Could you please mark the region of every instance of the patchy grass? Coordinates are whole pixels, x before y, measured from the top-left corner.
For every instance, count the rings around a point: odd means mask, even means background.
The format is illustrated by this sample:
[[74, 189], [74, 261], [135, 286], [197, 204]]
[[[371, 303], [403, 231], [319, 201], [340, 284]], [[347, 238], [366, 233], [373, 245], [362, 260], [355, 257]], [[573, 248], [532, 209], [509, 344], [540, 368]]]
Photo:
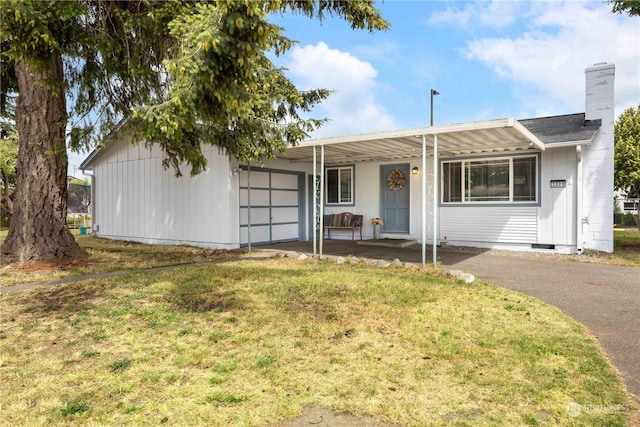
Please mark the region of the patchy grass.
[[[77, 242], [89, 252], [89, 259], [62, 260], [53, 262], [39, 262], [22, 265], [14, 264], [0, 265], [0, 287], [50, 280], [66, 277], [100, 273], [121, 270], [133, 270], [174, 265], [178, 265], [239, 256], [243, 252], [204, 249], [185, 246], [157, 245], [149, 245], [132, 242], [103, 239], [88, 235], [76, 235]], [[582, 256], [555, 255], [559, 259], [564, 259], [573, 261], [632, 266], [640, 267], [640, 233], [633, 230], [628, 231], [616, 229], [614, 233], [614, 254], [608, 254], [597, 252], [586, 253]], [[7, 229], [0, 231], [0, 240], [5, 240]]]
[[640, 232], [636, 230], [614, 230], [614, 245], [615, 243], [614, 254], [611, 256], [622, 265], [640, 266]]
[[[534, 298], [482, 283], [463, 285], [430, 270], [380, 269], [284, 259], [269, 259], [134, 274], [0, 296], [0, 388], [0, 425], [62, 425], [72, 423], [96, 425], [229, 425], [256, 426], [280, 424], [300, 414], [305, 405], [321, 405], [340, 413], [372, 415], [382, 422], [419, 426], [438, 425], [483, 426], [508, 425], [629, 426], [633, 406], [623, 390], [621, 381], [584, 327]], [[566, 407], [574, 401], [588, 409], [573, 417]]]
[[87, 250], [90, 256], [86, 259], [63, 260], [52, 262], [39, 262], [23, 264], [12, 264], [0, 266], [0, 287], [9, 286], [17, 284], [51, 280], [66, 277], [100, 273], [121, 270], [131, 270], [185, 264], [238, 256], [242, 252], [205, 249], [185, 246], [157, 245], [150, 245], [132, 242], [103, 239], [88, 235], [77, 235], [76, 239], [80, 245]]
[[586, 250], [583, 256], [570, 258], [570, 260], [588, 262], [616, 265], [640, 267], [640, 233], [635, 229], [614, 229], [614, 252], [611, 254]]

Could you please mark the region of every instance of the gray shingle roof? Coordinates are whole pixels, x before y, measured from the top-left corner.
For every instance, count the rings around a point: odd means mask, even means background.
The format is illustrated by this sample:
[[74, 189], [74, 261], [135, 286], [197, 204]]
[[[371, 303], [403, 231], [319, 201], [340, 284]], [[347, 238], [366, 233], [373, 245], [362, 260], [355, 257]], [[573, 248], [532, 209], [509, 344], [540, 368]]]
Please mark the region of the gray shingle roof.
[[590, 140], [594, 137], [601, 125], [601, 120], [597, 120], [585, 121], [585, 113], [572, 114], [520, 120], [517, 120], [545, 144], [551, 145], [562, 143], [584, 141]]

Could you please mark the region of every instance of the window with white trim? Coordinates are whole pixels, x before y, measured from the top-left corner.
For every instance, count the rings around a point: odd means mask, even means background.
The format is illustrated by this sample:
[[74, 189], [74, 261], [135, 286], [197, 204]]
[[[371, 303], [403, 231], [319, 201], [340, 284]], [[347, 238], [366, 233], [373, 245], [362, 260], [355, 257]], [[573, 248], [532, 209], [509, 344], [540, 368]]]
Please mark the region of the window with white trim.
[[350, 204], [354, 204], [353, 195], [353, 173], [354, 169], [352, 165], [348, 167], [326, 168], [325, 175], [326, 203], [331, 205]]
[[485, 202], [500, 203], [537, 202], [538, 178], [537, 156], [520, 156], [516, 157], [504, 157], [489, 159], [442, 162], [442, 203], [481, 203]]

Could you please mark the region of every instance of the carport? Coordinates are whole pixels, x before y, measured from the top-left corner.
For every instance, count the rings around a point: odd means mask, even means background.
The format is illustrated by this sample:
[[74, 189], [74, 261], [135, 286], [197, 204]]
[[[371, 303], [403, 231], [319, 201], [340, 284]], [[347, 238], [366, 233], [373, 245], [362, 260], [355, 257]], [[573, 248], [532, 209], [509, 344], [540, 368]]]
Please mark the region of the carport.
[[[309, 162], [313, 164], [313, 172], [314, 188], [320, 188], [319, 195], [314, 191], [313, 203], [314, 207], [313, 219], [316, 229], [323, 230], [323, 203], [317, 202], [324, 199], [324, 186], [316, 184], [324, 182], [324, 174], [325, 166], [331, 166], [369, 162], [380, 162], [421, 158], [423, 172], [429, 158], [433, 161], [433, 210], [433, 264], [437, 260], [439, 187], [440, 183], [438, 161], [440, 156], [454, 157], [525, 152], [525, 151], [540, 152], [545, 150], [545, 144], [514, 118], [506, 118], [493, 120], [399, 130], [311, 140], [290, 148], [279, 156], [292, 162]], [[422, 264], [426, 265], [426, 251], [427, 175], [423, 173], [421, 181], [421, 226]], [[323, 233], [313, 233], [313, 255], [323, 257]]]

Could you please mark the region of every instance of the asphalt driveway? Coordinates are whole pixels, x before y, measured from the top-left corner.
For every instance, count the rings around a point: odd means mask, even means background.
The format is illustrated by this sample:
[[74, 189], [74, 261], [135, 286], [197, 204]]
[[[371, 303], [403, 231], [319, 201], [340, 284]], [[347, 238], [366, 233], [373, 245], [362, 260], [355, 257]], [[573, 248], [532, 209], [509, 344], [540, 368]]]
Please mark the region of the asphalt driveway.
[[[628, 390], [640, 401], [640, 268], [604, 265], [573, 261], [571, 256], [561, 257], [522, 253], [510, 253], [502, 251], [462, 250], [455, 248], [438, 250], [438, 259], [445, 268], [462, 270], [491, 283], [534, 296], [558, 308], [571, 317], [587, 326], [597, 338], [624, 380]], [[350, 241], [334, 240], [325, 240], [323, 253], [327, 255], [353, 256], [389, 260], [397, 258], [404, 262], [420, 262], [422, 254], [419, 244], [404, 248], [394, 248], [356, 244]], [[313, 249], [311, 242], [294, 242], [256, 247], [312, 253]], [[433, 257], [429, 251], [426, 260], [430, 261]]]

